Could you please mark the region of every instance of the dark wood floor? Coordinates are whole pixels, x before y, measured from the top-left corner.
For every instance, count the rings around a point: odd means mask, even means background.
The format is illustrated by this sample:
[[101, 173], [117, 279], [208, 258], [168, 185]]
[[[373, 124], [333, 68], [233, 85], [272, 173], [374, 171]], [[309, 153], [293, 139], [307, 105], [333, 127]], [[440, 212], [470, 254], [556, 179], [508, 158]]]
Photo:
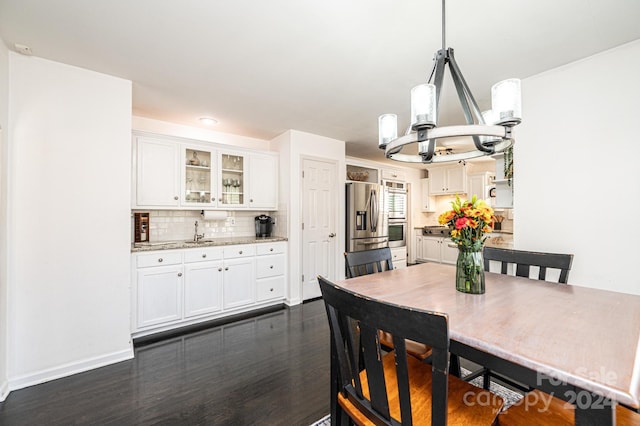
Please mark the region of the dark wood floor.
[[329, 331], [323, 303], [318, 300], [273, 313], [136, 348], [135, 359], [12, 392], [0, 406], [0, 425], [183, 425], [308, 425], [329, 413]]

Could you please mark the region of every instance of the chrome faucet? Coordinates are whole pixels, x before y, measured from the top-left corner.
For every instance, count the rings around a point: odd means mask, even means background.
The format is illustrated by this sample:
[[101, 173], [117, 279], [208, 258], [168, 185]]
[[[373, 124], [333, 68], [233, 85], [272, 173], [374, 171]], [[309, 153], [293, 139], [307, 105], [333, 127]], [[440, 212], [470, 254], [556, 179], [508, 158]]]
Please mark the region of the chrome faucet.
[[195, 221], [195, 226], [194, 241], [197, 242], [201, 239], [204, 238], [205, 234], [204, 233], [200, 234], [198, 234], [198, 221]]

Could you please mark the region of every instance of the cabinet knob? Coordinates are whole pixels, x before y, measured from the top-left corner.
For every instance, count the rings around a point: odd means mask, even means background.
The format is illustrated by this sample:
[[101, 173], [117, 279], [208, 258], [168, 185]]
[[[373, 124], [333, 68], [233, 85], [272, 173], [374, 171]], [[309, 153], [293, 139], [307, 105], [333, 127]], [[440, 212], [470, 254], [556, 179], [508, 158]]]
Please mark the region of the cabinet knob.
[[272, 265], [271, 264], [270, 269], [273, 269], [275, 267]]
[[159, 263], [163, 262], [163, 258], [159, 258], [158, 261]]
[[218, 267], [218, 271], [221, 272], [222, 270], [221, 266], [219, 269]]
[[213, 202], [215, 202], [216, 198], [215, 200], [215, 197], [212, 197], [211, 200]]
[[270, 292], [273, 292], [275, 290], [272, 288], [270, 288]]
[[206, 254], [202, 254], [202, 258], [206, 258], [208, 256]]
[[178, 200], [180, 198], [178, 196], [174, 196], [174, 200]]
[[182, 275], [181, 271], [179, 274], [178, 272], [178, 277], [181, 277]]
[[229, 270], [229, 267], [226, 267], [224, 268], [226, 272], [227, 271]]
[[272, 253], [274, 249], [272, 248], [270, 248], [270, 250]]
[[240, 249], [239, 254], [243, 254], [243, 251], [241, 250]]
[[252, 199], [250, 199], [250, 201], [252, 204], [254, 200]]

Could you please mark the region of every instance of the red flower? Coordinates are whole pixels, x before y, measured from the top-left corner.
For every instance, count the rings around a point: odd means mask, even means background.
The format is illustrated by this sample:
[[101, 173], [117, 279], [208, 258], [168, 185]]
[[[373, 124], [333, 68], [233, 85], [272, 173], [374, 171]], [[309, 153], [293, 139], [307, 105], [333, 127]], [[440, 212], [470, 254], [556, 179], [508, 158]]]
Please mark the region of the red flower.
[[462, 218], [460, 218], [455, 221], [455, 228], [459, 230], [464, 228], [468, 226], [470, 221], [468, 218], [464, 217]]

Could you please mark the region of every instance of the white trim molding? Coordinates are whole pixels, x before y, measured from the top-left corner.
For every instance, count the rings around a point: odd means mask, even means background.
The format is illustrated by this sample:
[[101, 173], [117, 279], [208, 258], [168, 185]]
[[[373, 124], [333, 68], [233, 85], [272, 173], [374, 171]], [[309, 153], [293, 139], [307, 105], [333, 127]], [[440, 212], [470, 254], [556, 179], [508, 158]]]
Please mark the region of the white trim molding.
[[38, 371], [34, 373], [16, 377], [9, 378], [9, 391], [16, 390], [31, 386], [94, 369], [134, 358], [133, 347], [127, 349], [109, 354], [99, 356]]

